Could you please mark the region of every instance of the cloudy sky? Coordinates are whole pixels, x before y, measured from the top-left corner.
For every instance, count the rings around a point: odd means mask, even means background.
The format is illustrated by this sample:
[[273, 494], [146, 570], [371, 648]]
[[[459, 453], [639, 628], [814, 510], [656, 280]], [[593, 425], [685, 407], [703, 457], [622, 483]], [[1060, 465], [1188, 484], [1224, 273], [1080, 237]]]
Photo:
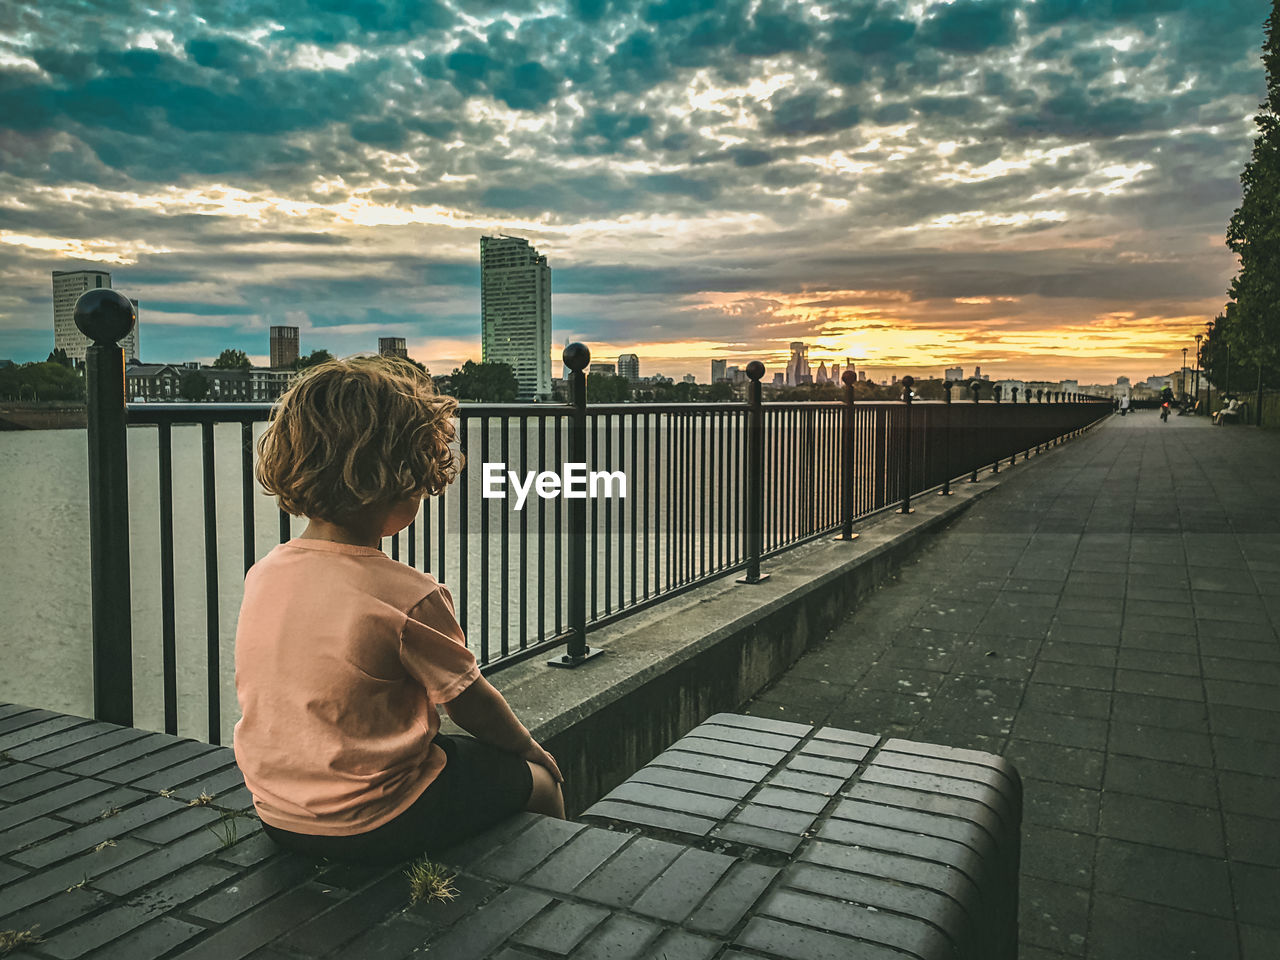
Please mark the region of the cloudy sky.
[[637, 351], [644, 373], [708, 375], [710, 358], [759, 359], [780, 370], [789, 340], [809, 341], [813, 359], [851, 356], [878, 376], [980, 364], [987, 373], [1108, 381], [1171, 371], [1194, 330], [1221, 309], [1236, 262], [1223, 243], [1265, 86], [1259, 54], [1268, 0], [557, 0], [505, 3], [476, 0], [11, 0], [0, 7], [0, 357], [41, 360], [52, 346], [51, 269], [108, 268], [116, 287], [141, 300], [144, 360], [208, 359], [231, 345], [266, 363], [270, 324], [299, 324], [304, 351], [322, 346], [340, 355], [375, 348], [378, 336], [405, 336], [412, 354], [438, 374], [479, 355], [479, 237], [500, 231], [529, 238], [552, 263], [556, 340], [583, 339], [598, 359]]

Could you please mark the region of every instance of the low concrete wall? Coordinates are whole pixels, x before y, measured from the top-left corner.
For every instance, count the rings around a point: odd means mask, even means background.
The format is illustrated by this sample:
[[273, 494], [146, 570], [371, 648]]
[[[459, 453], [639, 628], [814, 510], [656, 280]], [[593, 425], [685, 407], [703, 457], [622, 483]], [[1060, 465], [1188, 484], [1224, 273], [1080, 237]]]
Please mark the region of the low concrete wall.
[[[521, 718], [557, 758], [566, 777], [566, 799], [570, 817], [587, 807], [712, 713], [735, 710], [783, 672], [809, 647], [821, 640], [935, 531], [996, 485], [1020, 474], [1022, 461], [994, 477], [984, 470], [978, 483], [959, 482], [950, 498], [928, 493], [914, 500], [915, 514], [883, 513], [857, 526], [858, 539], [850, 543], [824, 539], [795, 548], [762, 564], [770, 579], [757, 585], [740, 585], [730, 574], [588, 635], [590, 643], [606, 652], [572, 671], [549, 668], [541, 658], [501, 670], [493, 679]], [[1060, 446], [1032, 458], [1056, 455]]]

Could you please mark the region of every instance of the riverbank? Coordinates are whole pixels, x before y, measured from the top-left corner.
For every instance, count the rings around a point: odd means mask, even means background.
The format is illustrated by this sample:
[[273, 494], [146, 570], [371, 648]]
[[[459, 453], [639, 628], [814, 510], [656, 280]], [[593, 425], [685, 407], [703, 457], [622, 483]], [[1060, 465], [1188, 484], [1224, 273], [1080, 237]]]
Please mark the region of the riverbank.
[[87, 423], [85, 405], [76, 403], [14, 403], [0, 405], [0, 431], [58, 429], [84, 429]]

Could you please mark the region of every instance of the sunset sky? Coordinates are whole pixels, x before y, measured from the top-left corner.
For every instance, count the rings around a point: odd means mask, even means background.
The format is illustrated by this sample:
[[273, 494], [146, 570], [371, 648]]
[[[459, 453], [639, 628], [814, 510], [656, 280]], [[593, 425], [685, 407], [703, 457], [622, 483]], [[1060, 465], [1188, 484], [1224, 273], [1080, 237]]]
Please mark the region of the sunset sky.
[[1265, 88], [1260, 52], [1268, 0], [839, 0], [574, 0], [526, 4], [438, 0], [16, 1], [0, 6], [0, 359], [41, 360], [52, 347], [51, 269], [108, 268], [116, 288], [140, 300], [145, 361], [207, 360], [233, 346], [266, 363], [270, 324], [298, 324], [304, 352], [321, 346], [341, 355], [376, 348], [378, 336], [401, 336], [434, 374], [479, 357], [479, 237], [500, 231], [528, 238], [552, 263], [556, 358], [566, 336], [586, 342], [598, 360], [636, 351], [644, 374], [708, 376], [711, 357], [783, 369], [788, 341], [809, 341], [811, 360], [851, 357], [877, 377], [980, 364], [990, 374], [1105, 382], [1172, 371], [1195, 330], [1222, 308], [1236, 262], [1223, 243]]

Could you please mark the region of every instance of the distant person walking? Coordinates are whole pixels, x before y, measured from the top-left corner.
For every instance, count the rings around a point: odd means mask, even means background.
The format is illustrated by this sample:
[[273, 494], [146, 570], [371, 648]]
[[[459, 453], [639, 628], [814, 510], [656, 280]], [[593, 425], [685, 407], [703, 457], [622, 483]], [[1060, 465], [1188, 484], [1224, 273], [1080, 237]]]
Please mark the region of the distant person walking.
[[1130, 408], [1130, 396], [1126, 393], [1119, 398], [1119, 411], [1121, 416], [1125, 416]]

